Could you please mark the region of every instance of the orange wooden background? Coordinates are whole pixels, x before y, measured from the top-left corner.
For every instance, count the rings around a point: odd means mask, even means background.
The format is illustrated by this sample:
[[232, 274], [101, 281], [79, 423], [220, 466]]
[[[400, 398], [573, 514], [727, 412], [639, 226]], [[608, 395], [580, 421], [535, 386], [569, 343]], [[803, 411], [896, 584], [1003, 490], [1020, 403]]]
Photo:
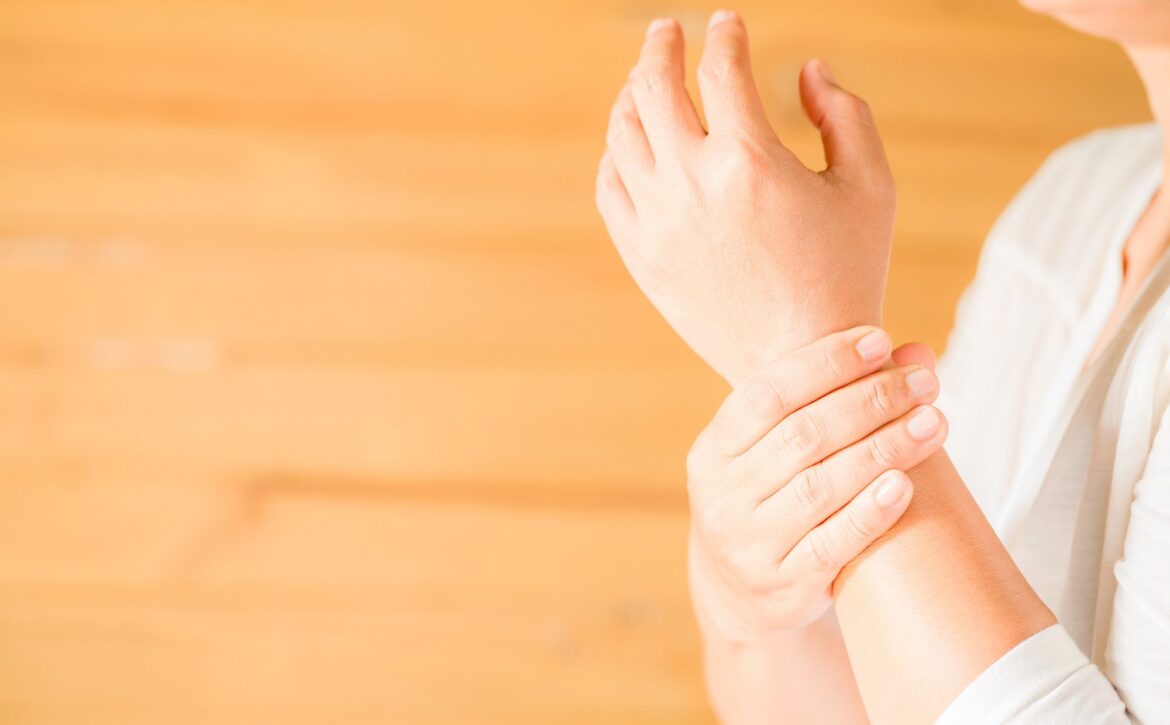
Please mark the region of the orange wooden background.
[[[648, 18], [676, 13], [696, 40], [711, 3], [560, 0], [541, 2], [0, 0], [0, 721], [18, 723], [645, 723], [708, 722], [684, 580], [683, 452], [725, 390], [678, 342], [626, 277], [592, 208], [592, 180], [609, 104], [633, 59]], [[818, 154], [794, 95], [800, 61], [818, 53], [878, 110], [902, 196], [888, 322], [897, 336], [941, 343], [985, 229], [1050, 148], [1093, 127], [1145, 118], [1140, 91], [1118, 51], [1028, 15], [1006, 0], [821, 0], [803, 3], [747, 1], [738, 6], [753, 28], [757, 70], [773, 120], [806, 159]]]

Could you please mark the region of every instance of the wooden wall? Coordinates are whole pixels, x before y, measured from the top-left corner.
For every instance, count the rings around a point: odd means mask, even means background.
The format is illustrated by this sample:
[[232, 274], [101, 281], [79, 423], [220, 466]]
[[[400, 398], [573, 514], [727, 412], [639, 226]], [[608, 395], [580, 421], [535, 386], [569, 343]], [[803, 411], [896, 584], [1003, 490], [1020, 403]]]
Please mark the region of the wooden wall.
[[[725, 389], [674, 337], [626, 277], [592, 207], [592, 179], [609, 107], [653, 15], [677, 14], [696, 43], [711, 3], [561, 0], [538, 2], [0, 0], [0, 721], [16, 723], [671, 723], [708, 722], [685, 586], [682, 456]], [[785, 139], [815, 163], [815, 136], [802, 120], [794, 89], [799, 62], [818, 53], [876, 108], [900, 182], [901, 206], [887, 322], [897, 336], [941, 343], [984, 234], [998, 211], [1053, 146], [1095, 127], [1145, 119], [1141, 94], [1119, 51], [1028, 15], [1006, 0], [743, 0], [769, 110]]]

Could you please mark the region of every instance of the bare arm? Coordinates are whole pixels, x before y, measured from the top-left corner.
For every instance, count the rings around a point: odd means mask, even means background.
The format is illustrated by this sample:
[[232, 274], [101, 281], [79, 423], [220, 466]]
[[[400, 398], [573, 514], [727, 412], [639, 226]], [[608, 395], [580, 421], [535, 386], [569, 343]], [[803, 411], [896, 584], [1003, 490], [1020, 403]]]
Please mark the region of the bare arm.
[[866, 722], [866, 713], [857, 688], [836, 618], [831, 611], [809, 626], [779, 633], [752, 643], [733, 642], [713, 632], [704, 632], [704, 666], [708, 688], [714, 709], [722, 722], [750, 724], [812, 722], [833, 725]]
[[1013, 646], [1056, 621], [1027, 584], [970, 495], [945, 453], [940, 451], [910, 471], [916, 494], [903, 518], [843, 569], [835, 584], [836, 619], [830, 615], [805, 628], [783, 632], [749, 643], [728, 641], [713, 627], [703, 627], [708, 681], [713, 702], [725, 723], [746, 723], [814, 720], [833, 723], [866, 722], [866, 712], [874, 722], [910, 723], [934, 721], [963, 688]]
[[866, 722], [866, 714], [875, 723], [932, 723], [963, 688], [1012, 647], [1055, 621], [1024, 580], [942, 451], [910, 471], [916, 495], [900, 522], [845, 567], [835, 582], [834, 596], [840, 628], [830, 615], [804, 628], [780, 632], [751, 642], [731, 641], [712, 627], [703, 627], [708, 686], [717, 711], [726, 723], [809, 721], [833, 723]]
[[941, 451], [910, 472], [917, 493], [904, 518], [883, 538], [851, 563], [837, 580], [836, 603], [842, 631], [869, 716], [876, 723], [933, 722], [969, 683], [1015, 645], [1056, 621], [1053, 615], [1036, 596], [989, 525], [945, 453]]

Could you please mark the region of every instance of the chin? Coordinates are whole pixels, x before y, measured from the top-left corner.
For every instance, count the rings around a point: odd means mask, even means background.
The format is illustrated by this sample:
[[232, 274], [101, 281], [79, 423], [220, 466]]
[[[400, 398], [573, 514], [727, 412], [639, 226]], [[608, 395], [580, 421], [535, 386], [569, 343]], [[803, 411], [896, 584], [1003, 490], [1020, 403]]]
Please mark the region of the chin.
[[1087, 34], [1108, 39], [1127, 45], [1164, 45], [1170, 47], [1170, 0], [1019, 0], [1024, 7], [1034, 12], [1050, 16], [1074, 29]]

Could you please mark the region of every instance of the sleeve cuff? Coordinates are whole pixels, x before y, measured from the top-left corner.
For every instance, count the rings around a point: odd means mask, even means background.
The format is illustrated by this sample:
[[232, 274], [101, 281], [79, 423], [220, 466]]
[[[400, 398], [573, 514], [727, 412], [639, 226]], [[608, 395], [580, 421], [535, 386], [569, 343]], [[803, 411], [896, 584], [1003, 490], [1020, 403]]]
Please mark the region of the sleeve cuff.
[[1109, 682], [1095, 665], [1091, 664], [1062, 626], [1055, 624], [1041, 631], [1015, 646], [975, 679], [947, 708], [937, 722], [941, 725], [982, 725], [986, 723], [1074, 723], [1081, 725], [1128, 723], [1124, 705]]

